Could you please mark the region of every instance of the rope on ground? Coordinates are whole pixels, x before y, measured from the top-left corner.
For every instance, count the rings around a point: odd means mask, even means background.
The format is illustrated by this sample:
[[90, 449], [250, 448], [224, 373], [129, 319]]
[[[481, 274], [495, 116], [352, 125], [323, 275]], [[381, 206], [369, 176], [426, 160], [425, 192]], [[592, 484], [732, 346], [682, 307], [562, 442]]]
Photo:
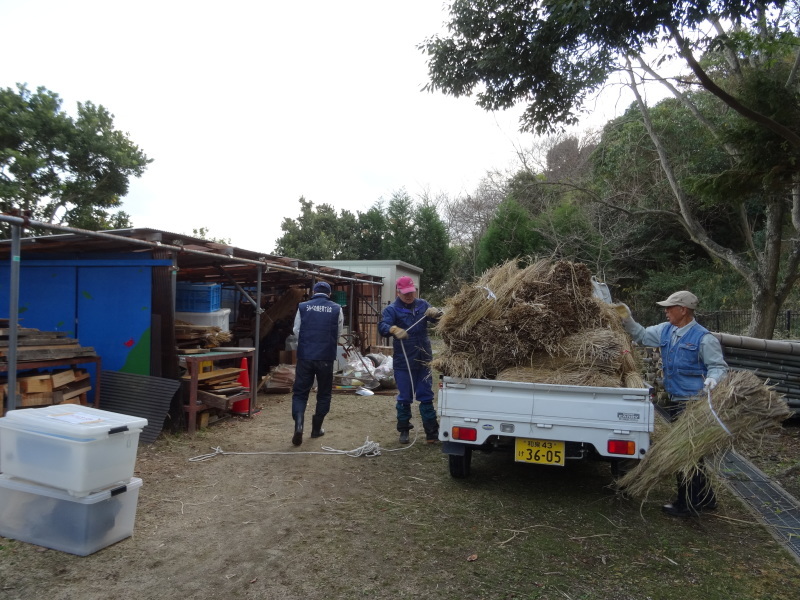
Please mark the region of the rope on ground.
[[402, 447], [389, 449], [381, 447], [379, 443], [371, 440], [367, 437], [363, 445], [351, 450], [339, 450], [326, 446], [322, 446], [322, 451], [265, 451], [243, 452], [231, 452], [223, 451], [221, 447], [212, 447], [213, 452], [192, 457], [187, 460], [190, 462], [201, 462], [209, 460], [219, 455], [322, 455], [340, 455], [354, 457], [372, 457], [379, 456], [384, 452], [394, 452], [410, 449], [416, 442], [416, 435], [411, 444]]

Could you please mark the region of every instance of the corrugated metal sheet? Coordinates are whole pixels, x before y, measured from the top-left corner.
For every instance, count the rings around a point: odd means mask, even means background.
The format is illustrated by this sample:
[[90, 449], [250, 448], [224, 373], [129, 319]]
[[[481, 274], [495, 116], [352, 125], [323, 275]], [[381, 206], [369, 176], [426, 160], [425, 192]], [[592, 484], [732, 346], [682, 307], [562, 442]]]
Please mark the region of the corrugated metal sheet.
[[160, 433], [169, 410], [172, 398], [180, 386], [180, 382], [175, 380], [121, 372], [103, 370], [101, 374], [101, 394], [100, 409], [148, 419], [148, 424], [140, 435], [140, 443], [153, 443]]

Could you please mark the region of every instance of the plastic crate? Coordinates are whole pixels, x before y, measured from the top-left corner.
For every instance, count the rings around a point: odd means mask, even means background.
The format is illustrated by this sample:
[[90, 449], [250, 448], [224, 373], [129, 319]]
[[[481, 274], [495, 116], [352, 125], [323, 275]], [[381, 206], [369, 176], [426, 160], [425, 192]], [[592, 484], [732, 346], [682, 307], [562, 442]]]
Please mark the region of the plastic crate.
[[187, 312], [213, 312], [220, 309], [221, 299], [221, 285], [217, 284], [200, 284], [194, 283], [180, 282], [176, 284], [176, 311]]

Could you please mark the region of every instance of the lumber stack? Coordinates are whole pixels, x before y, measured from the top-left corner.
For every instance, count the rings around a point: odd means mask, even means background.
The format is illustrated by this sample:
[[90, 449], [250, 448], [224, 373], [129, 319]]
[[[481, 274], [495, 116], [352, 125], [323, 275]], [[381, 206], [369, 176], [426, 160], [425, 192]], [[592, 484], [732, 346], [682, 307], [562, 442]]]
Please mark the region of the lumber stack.
[[[90, 375], [85, 369], [68, 369], [52, 372], [43, 372], [31, 375], [20, 375], [17, 379], [17, 408], [28, 408], [46, 406], [56, 404], [78, 404], [87, 405], [87, 399], [86, 395], [91, 389], [91, 382]], [[4, 400], [8, 392], [8, 382], [3, 382], [0, 386]]]
[[[202, 372], [198, 376], [197, 399], [208, 406], [227, 411], [233, 403], [245, 392], [249, 394], [248, 388], [241, 385], [238, 380], [244, 369], [238, 368], [224, 368]], [[182, 376], [183, 381], [188, 381], [192, 378], [188, 373]]]
[[295, 378], [295, 365], [280, 364], [271, 368], [267, 376], [265, 388], [265, 392], [271, 394], [281, 394], [291, 392]]
[[[52, 360], [59, 360], [77, 357], [92, 357], [97, 356], [93, 347], [82, 347], [77, 339], [69, 337], [66, 332], [54, 331], [43, 331], [31, 328], [18, 328], [16, 350], [18, 363]], [[5, 367], [8, 363], [10, 330], [6, 328], [0, 328], [0, 367]]]
[[228, 331], [223, 331], [219, 326], [212, 326], [196, 325], [180, 320], [176, 320], [175, 325], [176, 347], [180, 350], [218, 347], [232, 340], [232, 334]]

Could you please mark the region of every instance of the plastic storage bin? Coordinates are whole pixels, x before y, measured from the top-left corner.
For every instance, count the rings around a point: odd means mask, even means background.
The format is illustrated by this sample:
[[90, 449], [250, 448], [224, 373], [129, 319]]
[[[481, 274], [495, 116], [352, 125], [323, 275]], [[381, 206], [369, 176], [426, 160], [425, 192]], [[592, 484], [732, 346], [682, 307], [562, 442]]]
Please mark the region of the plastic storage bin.
[[220, 309], [221, 295], [221, 285], [217, 284], [202, 284], [183, 282], [178, 282], [176, 285], [176, 310], [188, 312], [212, 312]]
[[74, 496], [79, 497], [130, 479], [133, 474], [140, 433], [147, 424], [147, 419], [76, 405], [55, 405], [45, 407], [9, 411], [0, 421], [0, 471], [6, 475], [65, 490]]
[[176, 320], [184, 321], [195, 325], [208, 326], [217, 326], [223, 331], [229, 331], [230, 322], [229, 317], [231, 310], [230, 308], [224, 308], [219, 310], [207, 313], [189, 312], [176, 312], [175, 315]]
[[0, 475], [0, 535], [21, 541], [82, 556], [91, 554], [109, 545], [131, 536], [133, 531], [141, 479], [133, 478], [125, 484], [104, 490], [79, 499], [70, 496], [64, 491]]

